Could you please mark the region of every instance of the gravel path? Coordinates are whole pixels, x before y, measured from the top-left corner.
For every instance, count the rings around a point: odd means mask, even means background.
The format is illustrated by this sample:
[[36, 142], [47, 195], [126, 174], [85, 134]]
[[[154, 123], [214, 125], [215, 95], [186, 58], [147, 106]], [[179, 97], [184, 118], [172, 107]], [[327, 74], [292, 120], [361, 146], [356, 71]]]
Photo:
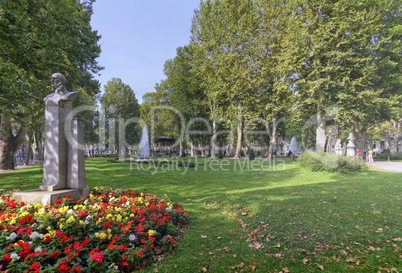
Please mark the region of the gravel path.
[[402, 172], [402, 162], [375, 162], [373, 163], [366, 163], [366, 164], [374, 167], [375, 168], [392, 171], [401, 172]]

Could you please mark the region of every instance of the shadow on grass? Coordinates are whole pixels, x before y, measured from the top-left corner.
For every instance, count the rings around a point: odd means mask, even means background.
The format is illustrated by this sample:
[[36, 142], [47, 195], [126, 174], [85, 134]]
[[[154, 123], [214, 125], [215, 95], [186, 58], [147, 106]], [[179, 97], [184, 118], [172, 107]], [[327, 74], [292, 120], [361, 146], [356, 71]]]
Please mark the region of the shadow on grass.
[[[287, 267], [293, 272], [319, 272], [318, 264], [324, 264], [325, 268], [331, 272], [349, 272], [358, 269], [362, 272], [377, 272], [379, 266], [399, 266], [397, 249], [391, 245], [402, 243], [392, 241], [393, 238], [400, 238], [402, 218], [402, 201], [401, 174], [370, 169], [366, 172], [345, 174], [313, 173], [299, 168], [297, 162], [286, 162], [285, 168], [280, 169], [258, 168], [258, 161], [254, 167], [241, 167], [234, 161], [221, 161], [228, 164], [218, 171], [219, 161], [200, 160], [197, 168], [177, 168], [173, 166], [156, 169], [137, 168], [129, 163], [110, 163], [106, 159], [98, 158], [86, 160], [87, 178], [87, 185], [91, 187], [100, 186], [141, 191], [162, 196], [166, 193], [173, 202], [181, 203], [190, 215], [190, 227], [180, 242], [178, 252], [174, 259], [169, 259], [158, 265], [159, 272], [199, 272], [208, 264], [210, 272], [227, 272], [245, 270], [241, 264], [248, 269], [255, 265], [255, 272], [272, 272]], [[42, 169], [37, 167], [0, 174], [0, 187], [7, 189], [19, 188], [24, 189], [38, 187], [42, 180]], [[260, 248], [248, 246], [255, 241]], [[307, 259], [306, 264], [302, 263], [302, 259]], [[154, 272], [152, 268], [147, 272]]]

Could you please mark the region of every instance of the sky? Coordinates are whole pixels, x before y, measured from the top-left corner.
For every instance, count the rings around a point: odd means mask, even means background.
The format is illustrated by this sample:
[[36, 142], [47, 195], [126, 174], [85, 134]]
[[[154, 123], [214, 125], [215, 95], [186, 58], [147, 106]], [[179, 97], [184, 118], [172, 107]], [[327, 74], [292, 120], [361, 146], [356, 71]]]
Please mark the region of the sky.
[[137, 100], [142, 104], [142, 97], [145, 93], [154, 91], [155, 84], [164, 79], [163, 68], [165, 62], [176, 57], [176, 48], [190, 44], [191, 23], [195, 10], [199, 8], [200, 0], [97, 0], [93, 6], [94, 13], [91, 22], [92, 29], [97, 31], [102, 36], [99, 42], [102, 50], [98, 63], [105, 68], [96, 79], [100, 81], [102, 91], [106, 83], [113, 78], [119, 78], [133, 89]]

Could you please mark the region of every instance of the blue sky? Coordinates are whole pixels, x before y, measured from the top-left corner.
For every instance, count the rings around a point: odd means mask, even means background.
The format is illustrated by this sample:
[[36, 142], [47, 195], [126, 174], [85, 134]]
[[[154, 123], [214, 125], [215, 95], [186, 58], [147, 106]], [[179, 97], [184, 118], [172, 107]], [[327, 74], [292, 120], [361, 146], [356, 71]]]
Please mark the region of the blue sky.
[[98, 0], [93, 4], [94, 12], [91, 23], [93, 30], [97, 30], [102, 37], [100, 43], [102, 50], [98, 63], [105, 68], [97, 78], [100, 82], [102, 91], [105, 84], [114, 77], [119, 78], [133, 89], [137, 99], [141, 103], [143, 94], [154, 91], [154, 85], [164, 79], [163, 68], [165, 61], [175, 57], [177, 47], [187, 45], [190, 40], [191, 21], [195, 11], [199, 6], [200, 0], [147, 0], [143, 1], [137, 0]]

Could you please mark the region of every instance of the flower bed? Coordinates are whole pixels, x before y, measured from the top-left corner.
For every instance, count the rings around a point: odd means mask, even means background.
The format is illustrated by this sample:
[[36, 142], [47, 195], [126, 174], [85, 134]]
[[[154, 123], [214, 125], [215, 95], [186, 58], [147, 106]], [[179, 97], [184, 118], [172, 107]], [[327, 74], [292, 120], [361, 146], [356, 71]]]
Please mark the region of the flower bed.
[[61, 200], [57, 200], [55, 205], [49, 206], [19, 204], [9, 198], [9, 194], [2, 195], [0, 199], [0, 272], [130, 272], [147, 265], [153, 260], [154, 255], [168, 251], [176, 246], [176, 237], [178, 229], [187, 224], [187, 214], [180, 204], [170, 202], [157, 196], [130, 191], [108, 190], [101, 188], [94, 188], [88, 198], [76, 202], [67, 197]]

